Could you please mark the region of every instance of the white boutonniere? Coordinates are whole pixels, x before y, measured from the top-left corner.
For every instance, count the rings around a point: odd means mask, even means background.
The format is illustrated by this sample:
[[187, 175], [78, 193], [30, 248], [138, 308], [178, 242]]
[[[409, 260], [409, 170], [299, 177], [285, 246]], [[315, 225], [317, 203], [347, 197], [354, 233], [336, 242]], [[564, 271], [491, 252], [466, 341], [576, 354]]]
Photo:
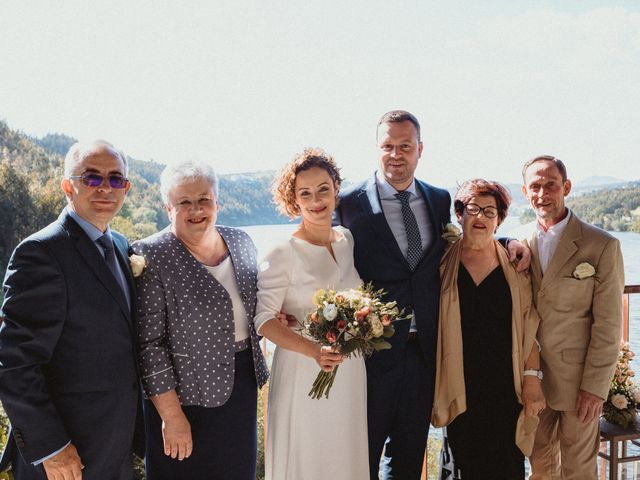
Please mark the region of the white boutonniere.
[[136, 254], [132, 254], [129, 258], [130, 265], [132, 272], [133, 276], [136, 278], [141, 276], [146, 266], [146, 262], [144, 257]]
[[588, 278], [595, 275], [596, 271], [592, 265], [587, 262], [583, 262], [578, 265], [573, 272], [572, 275], [575, 279], [582, 280]]
[[461, 230], [456, 226], [451, 223], [449, 223], [443, 227], [443, 231], [442, 238], [450, 244], [457, 242], [461, 237]]

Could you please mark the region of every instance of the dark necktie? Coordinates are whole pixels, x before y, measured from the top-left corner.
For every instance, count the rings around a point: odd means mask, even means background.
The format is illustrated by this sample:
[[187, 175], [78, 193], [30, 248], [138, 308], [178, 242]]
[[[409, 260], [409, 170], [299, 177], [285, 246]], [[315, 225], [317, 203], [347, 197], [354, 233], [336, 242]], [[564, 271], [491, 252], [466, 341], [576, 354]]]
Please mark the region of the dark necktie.
[[103, 236], [99, 237], [97, 241], [104, 250], [105, 260], [109, 269], [120, 287], [128, 302], [129, 301], [125, 284], [120, 271], [117, 266], [117, 260], [115, 254], [113, 242], [112, 238], [109, 235], [105, 234]]
[[402, 191], [395, 194], [395, 197], [399, 199], [401, 203], [401, 210], [408, 243], [408, 247], [406, 257], [411, 269], [414, 270], [422, 258], [422, 243], [420, 233], [415, 216], [410, 207], [409, 200], [410, 192], [406, 191]]

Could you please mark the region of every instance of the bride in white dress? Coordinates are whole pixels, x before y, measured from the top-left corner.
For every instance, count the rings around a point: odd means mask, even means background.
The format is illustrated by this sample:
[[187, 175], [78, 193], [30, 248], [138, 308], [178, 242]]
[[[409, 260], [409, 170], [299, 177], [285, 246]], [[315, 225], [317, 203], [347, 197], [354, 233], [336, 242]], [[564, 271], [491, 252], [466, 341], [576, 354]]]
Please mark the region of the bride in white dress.
[[[349, 231], [341, 227], [331, 228], [332, 216], [341, 180], [337, 169], [330, 156], [317, 149], [307, 149], [284, 168], [277, 181], [273, 196], [280, 209], [292, 217], [302, 215], [301, 225], [288, 241], [275, 248], [265, 257], [258, 274], [258, 296], [255, 323], [258, 332], [276, 344], [269, 389], [265, 464], [266, 480], [369, 480], [366, 398], [366, 372], [363, 357], [345, 358], [305, 338], [278, 318], [279, 312], [283, 311], [301, 320], [313, 308], [312, 297], [316, 290], [323, 288], [341, 289], [356, 288], [361, 282], [353, 262], [353, 239]], [[313, 399], [307, 395], [320, 369], [331, 371], [336, 365], [341, 365], [328, 398]]]

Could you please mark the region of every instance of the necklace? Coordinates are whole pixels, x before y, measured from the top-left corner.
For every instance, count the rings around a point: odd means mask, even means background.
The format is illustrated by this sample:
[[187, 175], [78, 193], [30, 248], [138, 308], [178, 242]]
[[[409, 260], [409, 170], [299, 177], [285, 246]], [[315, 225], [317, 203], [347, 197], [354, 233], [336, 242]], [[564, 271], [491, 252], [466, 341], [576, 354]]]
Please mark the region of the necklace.
[[480, 283], [488, 276], [495, 267], [496, 262], [497, 264], [497, 260], [494, 256], [486, 269], [483, 274], [480, 280]]
[[486, 262], [487, 255], [478, 251], [466, 252], [460, 260], [471, 277], [476, 286], [480, 285], [484, 280], [493, 270], [498, 262], [498, 260], [494, 252], [491, 252], [490, 260], [487, 265]]

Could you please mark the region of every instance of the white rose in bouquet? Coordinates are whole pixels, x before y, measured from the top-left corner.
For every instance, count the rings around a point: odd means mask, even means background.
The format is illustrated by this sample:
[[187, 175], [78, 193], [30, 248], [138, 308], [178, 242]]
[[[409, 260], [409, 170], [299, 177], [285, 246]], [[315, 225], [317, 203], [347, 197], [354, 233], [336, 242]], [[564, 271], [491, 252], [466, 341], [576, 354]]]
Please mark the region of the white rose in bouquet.
[[372, 333], [376, 338], [382, 336], [384, 332], [384, 327], [382, 323], [378, 317], [375, 317], [371, 319], [371, 329]]
[[338, 312], [338, 310], [335, 304], [328, 304], [324, 307], [323, 311], [323, 315], [325, 319], [329, 321], [333, 321], [336, 317]]
[[625, 395], [620, 394], [616, 394], [611, 397], [611, 403], [617, 408], [621, 410], [625, 409], [628, 405], [628, 401]]

